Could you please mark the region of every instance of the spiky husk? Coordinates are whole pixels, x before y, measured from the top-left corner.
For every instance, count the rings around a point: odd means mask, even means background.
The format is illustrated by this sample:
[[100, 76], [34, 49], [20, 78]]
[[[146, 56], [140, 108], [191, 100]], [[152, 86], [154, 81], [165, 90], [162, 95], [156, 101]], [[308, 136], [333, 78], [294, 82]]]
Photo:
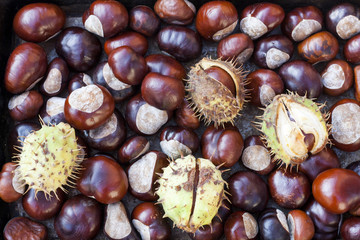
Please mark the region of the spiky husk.
[[[248, 83], [245, 79], [245, 74], [242, 67], [236, 67], [234, 61], [223, 61], [218, 59], [214, 60], [209, 58], [204, 58], [192, 67], [188, 75], [186, 88], [187, 92], [187, 98], [190, 103], [194, 111], [200, 119], [204, 119], [206, 124], [213, 122], [216, 127], [230, 121], [233, 125], [235, 117], [239, 114], [248, 95], [248, 91], [243, 87]], [[234, 95], [225, 85], [211, 77], [203, 71], [211, 67], [218, 67], [226, 71], [230, 75], [234, 82], [236, 94]]]
[[[171, 162], [165, 169], [164, 167], [162, 176], [158, 179], [159, 187], [156, 193], [159, 197], [158, 202], [162, 204], [165, 213], [164, 217], [169, 217], [178, 228], [191, 233], [195, 233], [201, 226], [210, 224], [212, 220], [217, 213], [219, 208], [222, 204], [222, 200], [226, 198], [224, 188], [225, 182], [222, 178], [221, 173], [211, 161], [206, 159], [200, 158], [196, 159], [193, 155], [189, 155]], [[198, 173], [198, 179], [196, 176]]]
[[28, 185], [28, 190], [33, 188], [36, 192], [43, 191], [47, 197], [54, 195], [56, 196], [56, 190], [59, 188], [66, 192], [63, 186], [75, 186], [75, 182], [71, 180], [76, 180], [77, 176], [76, 175], [79, 169], [79, 164], [82, 159], [79, 155], [81, 148], [77, 143], [75, 131], [68, 123], [61, 123], [49, 126], [42, 123], [42, 128], [29, 134], [22, 143], [24, 143], [19, 154], [16, 162], [18, 166], [19, 175], [19, 179], [24, 180], [25, 184]]

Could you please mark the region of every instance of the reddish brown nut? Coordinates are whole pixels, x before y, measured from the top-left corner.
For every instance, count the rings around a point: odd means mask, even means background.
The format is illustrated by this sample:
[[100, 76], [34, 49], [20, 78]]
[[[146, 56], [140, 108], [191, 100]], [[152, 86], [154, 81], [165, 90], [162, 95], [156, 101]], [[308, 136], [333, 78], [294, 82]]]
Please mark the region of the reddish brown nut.
[[127, 27], [128, 23], [128, 14], [127, 10], [124, 5], [117, 1], [113, 0], [96, 0], [91, 4], [89, 9], [84, 12], [82, 19], [85, 29], [99, 36], [107, 38], [112, 36], [122, 31]]
[[21, 38], [26, 41], [33, 42], [40, 42], [45, 41], [53, 36], [60, 31], [63, 27], [65, 23], [65, 14], [63, 10], [58, 6], [54, 4], [48, 3], [32, 3], [34, 4], [29, 4], [21, 8], [16, 14], [13, 21], [13, 28], [16, 34]]
[[181, 80], [185, 79], [186, 75], [186, 71], [182, 64], [173, 58], [172, 57], [160, 54], [151, 54], [146, 57], [145, 60], [150, 72], [154, 72]]
[[287, 220], [285, 215], [281, 210], [272, 208], [268, 208], [260, 214], [258, 221], [260, 239], [266, 240], [281, 239], [290, 239], [289, 227], [288, 226]]
[[265, 3], [257, 3], [250, 5], [243, 9], [240, 19], [241, 19], [240, 24], [240, 30], [251, 37], [253, 40], [258, 38], [269, 32], [281, 24], [285, 16], [285, 12], [281, 6], [276, 4], [263, 2]]
[[36, 83], [40, 81], [45, 74], [47, 66], [47, 57], [46, 53], [42, 47], [36, 44], [32, 43], [23, 43], [15, 48], [8, 59], [4, 80], [6, 90], [14, 94], [21, 93], [34, 87]]
[[84, 87], [74, 90], [67, 98], [65, 103], [64, 110], [66, 121], [74, 127], [80, 130], [87, 130], [96, 128], [105, 123], [106, 120], [111, 116], [114, 111], [115, 105], [114, 100], [108, 90], [101, 86], [97, 85], [89, 85]]
[[43, 98], [41, 94], [36, 91], [32, 90], [31, 91], [27, 91], [19, 95], [15, 95], [9, 100], [8, 107], [11, 118], [16, 121], [21, 121], [25, 120], [30, 119], [38, 115], [40, 109], [43, 103]]
[[142, 82], [141, 87], [141, 93], [144, 100], [149, 104], [161, 110], [167, 110], [171, 111], [176, 109], [182, 102], [185, 95], [185, 88], [183, 82], [177, 79], [159, 74], [160, 73], [149, 72], [145, 77]]
[[360, 66], [356, 66], [354, 69], [354, 88], [355, 94], [354, 94], [357, 101], [360, 101]]
[[282, 25], [282, 32], [288, 36], [291, 39], [297, 42], [305, 39], [311, 35], [321, 30], [323, 26], [323, 16], [321, 10], [314, 6], [306, 6], [304, 7], [299, 7], [294, 9], [288, 13], [287, 13]]
[[238, 64], [242, 64], [246, 62], [252, 55], [254, 50], [254, 46], [253, 42], [249, 36], [243, 33], [235, 33], [224, 38], [220, 41], [217, 47], [217, 57], [222, 59], [225, 60], [234, 60]]
[[16, 171], [17, 166], [14, 162], [10, 162], [4, 164], [0, 173], [0, 199], [1, 199], [6, 202], [11, 203], [9, 202], [14, 202], [22, 197], [22, 196], [25, 191], [25, 187], [18, 177], [18, 175]]
[[359, 64], [360, 62], [360, 47], [359, 49], [360, 41], [360, 35], [356, 35], [348, 40], [344, 46], [344, 56], [347, 61], [354, 64]]
[[329, 120], [332, 125], [331, 131], [332, 143], [338, 148], [344, 151], [356, 151], [360, 149], [360, 136], [359, 132], [360, 126], [360, 103], [353, 99], [342, 99], [337, 102], [331, 107], [330, 112], [331, 114]]
[[351, 217], [347, 219], [346, 219], [343, 223], [340, 230], [340, 233], [343, 240], [348, 240], [359, 239], [360, 237], [360, 218], [358, 217]]
[[336, 59], [329, 62], [321, 74], [322, 77], [323, 89], [326, 94], [333, 96], [337, 96], [343, 93], [349, 89], [353, 84], [354, 80], [353, 71], [351, 67], [347, 62], [343, 60]]
[[175, 112], [175, 120], [178, 126], [191, 129], [196, 129], [200, 126], [200, 122], [199, 118], [196, 117], [195, 113], [191, 107], [190, 108], [189, 103], [185, 98], [178, 108]]
[[198, 11], [196, 18], [196, 28], [200, 35], [206, 39], [209, 40], [219, 41], [233, 32], [238, 22], [238, 15], [237, 11], [235, 7], [231, 2], [225, 1], [211, 1], [202, 5]]
[[168, 164], [167, 156], [163, 153], [158, 151], [150, 151], [130, 165], [127, 171], [129, 182], [129, 189], [130, 193], [138, 199], [144, 201], [154, 201], [158, 199], [158, 195], [155, 195], [155, 190], [159, 185], [155, 183], [159, 176], [162, 172], [162, 168], [166, 167]]
[[118, 151], [118, 161], [123, 164], [131, 163], [138, 158], [144, 154], [149, 150], [150, 144], [148, 140], [145, 137], [141, 136], [135, 136], [126, 140], [124, 144], [122, 145]]
[[260, 136], [256, 135], [251, 135], [245, 139], [244, 146], [244, 151], [243, 151], [241, 159], [244, 166], [249, 169], [261, 175], [265, 175], [271, 172], [273, 168], [274, 168], [276, 164], [272, 160], [271, 154], [270, 153], [268, 149], [266, 148], [261, 140]]
[[136, 32], [129, 32], [131, 31], [127, 32], [121, 33], [113, 37], [106, 40], [104, 46], [104, 50], [107, 55], [110, 55], [111, 52], [117, 48], [124, 46], [130, 47], [132, 50], [139, 54], [144, 56], [146, 53], [148, 49], [148, 42], [146, 38], [142, 35]]
[[82, 87], [89, 85], [94, 84], [91, 78], [88, 74], [82, 73], [78, 73], [74, 75], [69, 82], [68, 87], [68, 89], [69, 93], [70, 93], [75, 90]]
[[45, 240], [46, 240], [48, 236], [48, 232], [46, 226], [44, 226], [44, 225], [31, 220], [29, 218], [23, 217], [15, 217], [8, 222], [5, 227], [3, 233], [5, 240], [9, 240], [24, 239], [25, 236], [27, 240], [28, 239]]
[[131, 9], [129, 19], [129, 27], [133, 30], [142, 34], [148, 37], [150, 37], [154, 35], [158, 30], [160, 25], [160, 21], [153, 10], [149, 7], [144, 5], [138, 5]]
[[191, 23], [195, 15], [196, 9], [194, 5], [194, 4], [187, 0], [157, 0], [154, 6], [154, 9], [157, 15], [164, 21], [170, 24], [186, 25]]
[[137, 85], [141, 83], [146, 74], [147, 74], [148, 70], [144, 57], [137, 53], [129, 47], [125, 46], [117, 48], [111, 52], [108, 58], [108, 63], [110, 67], [113, 72], [114, 76], [122, 82], [131, 85]]
[[225, 235], [227, 240], [234, 240], [245, 239], [243, 240], [252, 239], [256, 239], [256, 237], [258, 233], [258, 227], [256, 219], [249, 213], [242, 211], [238, 211], [231, 214], [225, 223], [224, 228]]
[[291, 238], [291, 239], [298, 240], [311, 240], [315, 234], [315, 230], [314, 225], [311, 219], [304, 211], [300, 210], [293, 210], [288, 213], [288, 222]]
[[131, 215], [132, 222], [136, 229], [141, 235], [142, 239], [157, 240], [169, 240], [171, 237], [171, 228], [162, 216], [162, 214], [159, 207], [150, 202], [143, 202], [136, 206], [133, 211]]
[[343, 3], [336, 5], [327, 12], [326, 19], [326, 26], [329, 31], [343, 39], [347, 39], [355, 35], [360, 32], [360, 21], [359, 19], [360, 15], [360, 11], [358, 7], [350, 3]]
[[337, 39], [330, 33], [326, 31], [322, 31], [311, 36], [306, 39], [298, 44], [298, 52], [300, 56], [310, 63], [313, 64], [319, 63], [319, 62], [332, 60], [337, 54], [339, 50], [339, 45]]
[[262, 39], [257, 42], [255, 48], [253, 56], [254, 61], [259, 67], [266, 68], [274, 69], [279, 67], [290, 59], [293, 53], [293, 44], [290, 39], [289, 39], [283, 35], [273, 35]]

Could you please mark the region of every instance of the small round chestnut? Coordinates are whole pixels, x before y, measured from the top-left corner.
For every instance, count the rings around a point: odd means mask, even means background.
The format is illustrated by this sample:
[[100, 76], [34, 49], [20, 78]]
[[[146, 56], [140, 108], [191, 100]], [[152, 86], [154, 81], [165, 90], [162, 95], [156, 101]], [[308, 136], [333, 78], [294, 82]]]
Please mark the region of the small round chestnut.
[[25, 191], [25, 187], [22, 181], [21, 182], [19, 178], [16, 169], [18, 166], [17, 167], [16, 163], [10, 162], [3, 164], [0, 174], [0, 199], [8, 203], [14, 202], [21, 198], [23, 195]]
[[225, 223], [224, 228], [225, 235], [227, 240], [239, 240], [256, 239], [256, 237], [258, 233], [258, 225], [256, 219], [249, 213], [242, 211], [238, 211], [233, 213], [228, 217], [228, 218]]
[[11, 98], [8, 103], [8, 107], [11, 118], [16, 121], [21, 121], [33, 118], [33, 117], [37, 116], [43, 103], [43, 98], [41, 94], [36, 91], [32, 90], [31, 91], [27, 91], [19, 95], [16, 95]]
[[238, 13], [235, 6], [231, 2], [225, 1], [209, 1], [200, 7], [196, 16], [196, 28], [200, 35], [206, 39], [209, 40], [219, 41], [233, 32], [238, 22]]
[[169, 56], [161, 54], [151, 54], [146, 57], [145, 60], [149, 70], [149, 72], [153, 72], [161, 74], [166, 76], [175, 78], [181, 80], [185, 79], [186, 77], [186, 71], [182, 64], [173, 58]]
[[258, 219], [259, 235], [261, 239], [266, 240], [275, 240], [273, 239], [282, 240], [286, 240], [290, 239], [289, 227], [288, 226], [287, 220], [285, 214], [279, 209], [269, 208], [267, 209], [261, 213]]
[[141, 136], [135, 136], [126, 140], [123, 145], [122, 145], [118, 151], [118, 161], [123, 164], [126, 164], [131, 163], [138, 158], [147, 152], [148, 152], [150, 145], [150, 143], [145, 137]]
[[294, 48], [293, 49], [293, 44], [290, 39], [289, 39], [283, 35], [273, 35], [262, 39], [257, 42], [255, 48], [254, 52], [253, 57], [254, 62], [260, 67], [265, 68], [274, 69], [279, 67], [290, 59], [292, 56]]
[[258, 38], [271, 31], [275, 28], [281, 24], [285, 16], [285, 13], [282, 7], [279, 5], [267, 2], [260, 2], [262, 3], [257, 3], [250, 5], [243, 9], [240, 18], [240, 30], [246, 34], [249, 35], [252, 40], [258, 39]]
[[191, 23], [195, 15], [196, 11], [196, 9], [193, 3], [187, 0], [157, 0], [154, 6], [154, 10], [161, 20], [165, 21], [166, 23], [173, 24], [182, 25], [186, 25]]
[[254, 50], [254, 46], [253, 42], [249, 36], [243, 33], [235, 33], [224, 38], [218, 43], [217, 50], [217, 57], [222, 59], [225, 60], [233, 60], [238, 64], [240, 65], [244, 63], [248, 60], [249, 60], [252, 55]]
[[176, 122], [178, 126], [191, 129], [196, 129], [200, 126], [200, 122], [199, 118], [197, 118], [194, 111], [190, 106], [189, 102], [185, 99], [184, 99], [180, 106], [176, 109], [175, 114], [175, 122]]
[[358, 101], [360, 101], [360, 67], [359, 65], [354, 67], [354, 91], [355, 99]]
[[338, 59], [336, 59], [329, 62], [324, 69], [321, 74], [323, 86], [323, 91], [327, 94], [332, 96], [336, 96], [340, 95], [349, 89], [353, 84], [354, 80], [353, 71], [350, 65], [346, 61]]
[[55, 97], [50, 97], [46, 102], [40, 111], [40, 116], [42, 120], [46, 125], [51, 124], [55, 125], [60, 123], [61, 122], [66, 122], [64, 112], [64, 107], [66, 99], [67, 98]]
[[129, 17], [129, 27], [133, 30], [142, 34], [148, 37], [150, 37], [154, 35], [158, 30], [160, 25], [160, 21], [153, 10], [149, 7], [144, 5], [138, 5], [134, 7], [130, 10]]
[[84, 73], [78, 73], [74, 75], [73, 75], [70, 81], [69, 80], [68, 89], [69, 93], [77, 89], [85, 86], [94, 84], [91, 77], [88, 74]]
[[282, 24], [282, 32], [288, 36], [292, 40], [297, 42], [305, 39], [315, 33], [321, 30], [324, 24], [323, 21], [323, 17], [322, 13], [319, 8], [309, 5], [311, 6], [298, 7], [287, 13], [285, 18]]
[[3, 235], [5, 240], [25, 239], [23, 238], [26, 237], [26, 239], [31, 239], [44, 240], [48, 239], [48, 231], [46, 226], [40, 223], [34, 221], [26, 217], [15, 217], [10, 220], [6, 225], [3, 231]]
[[13, 21], [13, 28], [16, 34], [21, 38], [26, 41], [33, 42], [40, 42], [45, 41], [57, 34], [63, 27], [65, 23], [65, 14], [63, 10], [58, 6], [54, 4], [48, 3], [31, 3], [33, 4], [28, 4], [21, 8], [16, 14]]
[[359, 64], [360, 62], [360, 51], [359, 47], [360, 43], [360, 34], [349, 39], [344, 46], [344, 54], [345, 60], [351, 63], [355, 64]]
[[304, 211], [296, 209], [289, 212], [288, 215], [287, 220], [288, 218], [288, 224], [291, 236], [291, 239], [298, 240], [311, 240], [315, 234], [315, 230], [313, 222], [310, 217]]
[[142, 239], [157, 240], [169, 240], [171, 237], [171, 228], [162, 216], [163, 215], [159, 207], [153, 203], [149, 202], [143, 202], [136, 206], [133, 210], [131, 216], [132, 222], [136, 229], [141, 235]]
[[349, 240], [360, 239], [360, 218], [358, 217], [351, 217], [347, 219], [342, 223], [342, 225], [340, 231], [341, 236], [343, 240]]
[[128, 31], [129, 32], [124, 32], [106, 40], [104, 46], [104, 50], [107, 55], [110, 55], [111, 52], [117, 48], [124, 46], [130, 47], [132, 50], [139, 54], [143, 56], [145, 55], [148, 49], [148, 42], [146, 38], [142, 35], [140, 33]]

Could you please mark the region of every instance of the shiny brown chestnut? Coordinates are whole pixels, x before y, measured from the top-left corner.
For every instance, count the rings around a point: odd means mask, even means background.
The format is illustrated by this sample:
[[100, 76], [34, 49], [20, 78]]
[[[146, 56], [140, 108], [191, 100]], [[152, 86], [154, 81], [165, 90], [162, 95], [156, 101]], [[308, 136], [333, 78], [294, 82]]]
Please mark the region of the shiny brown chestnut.
[[122, 145], [118, 151], [118, 161], [123, 164], [126, 164], [131, 163], [138, 158], [147, 152], [148, 152], [150, 145], [150, 143], [145, 137], [141, 136], [135, 136], [126, 140], [123, 145]]
[[337, 96], [343, 93], [349, 89], [353, 84], [354, 80], [353, 71], [350, 65], [346, 61], [338, 59], [336, 59], [329, 62], [324, 69], [321, 74], [322, 77], [323, 89], [326, 94], [333, 96]]
[[96, 128], [105, 123], [106, 120], [113, 114], [115, 106], [114, 100], [108, 90], [100, 85], [89, 85], [84, 87], [77, 89], [70, 93], [65, 102], [64, 111], [66, 121], [74, 127], [80, 130], [87, 130]]
[[358, 46], [360, 45], [360, 35], [356, 35], [348, 40], [344, 46], [344, 56], [346, 60], [347, 61], [354, 64], [359, 64], [360, 62], [360, 50]]
[[283, 81], [285, 86], [288, 90], [297, 92], [300, 95], [305, 95], [309, 98], [315, 98], [320, 96], [322, 89], [321, 76], [317, 71], [310, 63], [300, 60], [293, 60], [295, 61], [288, 62], [281, 66], [279, 70], [279, 74]]
[[208, 40], [218, 41], [222, 39], [232, 33], [236, 26], [238, 22], [238, 13], [235, 6], [231, 2], [225, 1], [209, 1], [201, 6], [196, 16], [196, 21], [195, 23], [197, 31], [199, 32], [201, 36]]
[[11, 54], [9, 58], [7, 63], [5, 75], [4, 80], [6, 90], [11, 93], [16, 94], [21, 93], [34, 87], [36, 83], [40, 81], [45, 74], [47, 66], [47, 56], [45, 50], [40, 46], [36, 44], [32, 43], [23, 43], [16, 47]]
[[169, 240], [171, 237], [171, 229], [167, 222], [163, 219], [161, 211], [159, 207], [150, 202], [143, 202], [136, 206], [133, 210], [131, 216], [132, 222], [136, 229], [141, 235], [142, 239], [157, 240]]
[[321, 30], [324, 24], [323, 21], [323, 17], [322, 13], [319, 8], [309, 5], [311, 6], [298, 7], [287, 13], [285, 18], [282, 24], [282, 32], [288, 36], [292, 40], [297, 42], [305, 39], [311, 35]]
[[282, 207], [287, 208], [293, 209], [302, 207], [306, 202], [310, 196], [311, 190], [310, 182], [305, 175], [301, 172], [291, 171], [287, 171], [287, 169], [282, 167], [273, 171], [269, 176], [268, 181], [270, 193], [275, 202]]
[[142, 82], [141, 87], [141, 93], [144, 100], [149, 104], [161, 110], [167, 110], [172, 111], [176, 109], [182, 102], [185, 95], [185, 87], [182, 81], [175, 78], [170, 77], [162, 75], [158, 73], [150, 72], [145, 77]]
[[256, 237], [258, 233], [258, 225], [256, 219], [249, 213], [242, 211], [238, 211], [236, 212], [235, 212], [230, 215], [225, 223], [224, 228], [225, 235], [227, 240], [237, 240], [242, 239], [247, 240], [256, 239]]
[[101, 228], [103, 211], [102, 213], [102, 206], [94, 199], [87, 197], [83, 195], [76, 195], [65, 202], [59, 214], [54, 221], [54, 227], [57, 234], [60, 239], [76, 240], [83, 239], [90, 239], [94, 238]]
[[353, 99], [346, 99], [346, 98], [336, 102], [330, 109], [330, 116], [329, 121], [332, 125], [331, 131], [332, 143], [338, 148], [342, 150], [351, 152], [360, 149], [360, 135], [358, 130], [360, 127], [360, 103]]
[[337, 54], [339, 50], [339, 45], [337, 39], [330, 33], [326, 31], [322, 31], [315, 34], [307, 38], [298, 44], [298, 52], [301, 57], [311, 64], [315, 64], [324, 61], [328, 61], [334, 59]]
[[131, 9], [130, 13], [129, 14], [129, 27], [133, 30], [142, 34], [148, 37], [150, 37], [154, 35], [158, 30], [160, 25], [160, 20], [156, 15], [154, 11], [150, 7], [143, 5], [138, 5]]
[[186, 75], [186, 71], [182, 64], [173, 58], [169, 56], [161, 54], [151, 54], [146, 57], [145, 60], [149, 70], [149, 72], [153, 72], [161, 74], [166, 76], [175, 78], [181, 80], [185, 79]]
[[69, 82], [68, 87], [68, 92], [70, 93], [75, 90], [82, 87], [89, 85], [94, 84], [91, 77], [88, 74], [84, 73], [78, 73], [74, 75]]
[[343, 240], [347, 240], [360, 239], [360, 218], [358, 217], [351, 217], [347, 219], [343, 222], [343, 223], [340, 230], [340, 233]]
[[157, 0], [154, 6], [154, 10], [159, 17], [168, 24], [186, 25], [191, 23], [195, 15], [196, 11], [196, 9], [193, 3], [187, 0]]
[[199, 140], [197, 134], [191, 130], [182, 127], [176, 126], [168, 126], [163, 129], [160, 136], [160, 145], [162, 152], [166, 154], [169, 158], [173, 159], [177, 159], [181, 156], [185, 156], [190, 154], [194, 154], [197, 150], [199, 146]]
[[32, 90], [31, 91], [27, 91], [19, 95], [15, 95], [9, 100], [8, 107], [11, 118], [16, 121], [21, 121], [25, 120], [30, 119], [38, 115], [40, 109], [43, 104], [43, 98], [41, 94], [36, 91]]
[[330, 9], [327, 13], [326, 18], [326, 26], [329, 31], [343, 39], [348, 39], [360, 32], [360, 21], [359, 19], [360, 15], [360, 11], [358, 7], [350, 3], [342, 3], [336, 5]]
[[39, 89], [41, 93], [47, 96], [53, 96], [57, 95], [66, 88], [66, 87], [68, 80], [69, 73], [69, 69], [65, 61], [59, 57], [55, 57], [50, 63], [47, 70], [46, 76], [40, 85], [40, 89]]
[[148, 70], [144, 57], [137, 53], [131, 48], [126, 46], [121, 47], [117, 48], [111, 52], [108, 58], [108, 63], [115, 77], [124, 83], [131, 85], [137, 85], [141, 83], [146, 74], [147, 74]]
[[290, 239], [289, 229], [286, 217], [284, 213], [279, 209], [271, 208], [267, 209], [261, 213], [258, 219], [259, 235], [261, 239], [266, 240], [271, 240], [275, 239], [282, 240], [286, 240]]
[[110, 55], [111, 52], [117, 48], [124, 46], [130, 47], [133, 50], [137, 53], [144, 56], [146, 53], [148, 49], [148, 42], [146, 38], [142, 35], [136, 32], [127, 31], [129, 32], [124, 32], [106, 40], [104, 46], [104, 50], [107, 55]]
[[197, 32], [191, 29], [185, 27], [179, 26], [168, 26], [161, 29], [158, 34], [156, 39], [159, 49], [171, 55], [180, 61], [187, 61], [192, 60], [200, 56], [202, 49], [202, 43], [200, 37]]
[[268, 149], [264, 145], [259, 135], [251, 135], [246, 138], [244, 142], [244, 150], [241, 157], [242, 162], [245, 167], [261, 175], [266, 175], [272, 171], [276, 164], [272, 159], [271, 155]]
[[200, 122], [199, 118], [196, 117], [195, 113], [191, 107], [190, 108], [189, 103], [185, 98], [177, 110], [176, 108], [175, 115], [175, 122], [176, 122], [178, 126], [191, 129], [196, 129], [200, 126]]
[[232, 125], [227, 124], [223, 127], [219, 127], [218, 129], [213, 125], [207, 127], [201, 138], [201, 150], [204, 158], [209, 159], [216, 165], [222, 164], [223, 167], [231, 167], [239, 160], [243, 150], [244, 144], [242, 136], [237, 127]]
[[144, 135], [152, 135], [156, 133], [172, 116], [172, 112], [170, 111], [161, 110], [150, 105], [142, 98], [141, 94], [137, 94], [130, 99], [126, 105], [125, 118], [130, 128], [139, 134]]
[[59, 35], [57, 39], [55, 48], [58, 55], [64, 59], [67, 63], [69, 67], [76, 71], [81, 72], [85, 72], [89, 70], [94, 67], [100, 58], [101, 52], [101, 44], [98, 38], [93, 34], [79, 27], [68, 27], [62, 31]]
[[90, 6], [90, 8], [85, 11], [82, 17], [82, 21], [86, 30], [95, 34], [101, 37], [107, 38], [117, 34], [122, 31], [127, 27], [128, 23], [128, 14], [127, 10], [123, 4], [117, 1], [113, 0], [95, 0]]
[[23, 147], [23, 142], [26, 136], [30, 134], [33, 131], [39, 130], [42, 126], [38, 123], [28, 122], [21, 122], [12, 127], [8, 135], [8, 139], [7, 143], [8, 147], [8, 152], [13, 156], [18, 153], [19, 153], [17, 149], [21, 148], [22, 145]]
[[63, 27], [65, 23], [65, 14], [63, 10], [58, 6], [54, 4], [48, 3], [35, 3], [26, 5], [19, 10], [16, 14], [13, 21], [13, 28], [16, 34], [21, 38], [26, 41], [33, 42], [40, 42], [45, 41], [52, 37], [60, 31]]
[[168, 164], [167, 156], [163, 153], [158, 151], [150, 151], [130, 165], [127, 171], [129, 182], [129, 189], [130, 193], [138, 199], [142, 201], [155, 201], [159, 197], [155, 194], [155, 190], [159, 185], [155, 183], [159, 176], [162, 172], [162, 168], [165, 168]]
[[355, 99], [358, 101], [360, 101], [360, 66], [355, 66], [354, 69], [354, 91]]
[[314, 225], [310, 217], [304, 211], [296, 209], [289, 212], [287, 217], [289, 229], [291, 235], [291, 239], [298, 240], [311, 240], [315, 234], [315, 230]]
[[40, 116], [43, 122], [48, 125], [51, 124], [55, 125], [60, 123], [61, 122], [66, 122], [64, 112], [64, 107], [66, 99], [67, 98], [55, 97], [50, 97], [46, 102], [40, 111]]
[[217, 50], [217, 57], [222, 59], [225, 60], [233, 60], [238, 64], [240, 65], [246, 62], [252, 55], [254, 50], [254, 46], [253, 42], [249, 36], [243, 33], [235, 33], [224, 38], [218, 43]]
[[112, 159], [103, 155], [98, 155], [100, 156], [95, 156], [83, 161], [82, 166], [84, 170], [81, 173], [77, 182], [77, 187], [79, 191], [85, 195], [90, 197], [94, 197], [97, 201], [101, 203], [108, 204], [116, 202], [121, 200], [125, 195], [127, 191], [128, 187], [128, 180], [125, 172], [121, 166]]
[[11, 162], [3, 164], [0, 174], [0, 199], [8, 203], [18, 201], [16, 200], [20, 199], [25, 191], [25, 187], [21, 181], [19, 180], [18, 175], [16, 172], [17, 164], [12, 162]]
[[10, 220], [6, 225], [3, 231], [3, 235], [5, 240], [25, 239], [24, 238], [25, 236], [27, 240], [28, 239], [44, 240], [48, 239], [48, 231], [45, 225], [42, 224], [34, 221], [26, 217], [15, 217]]
[[290, 39], [289, 39], [283, 35], [274, 35], [264, 38], [263, 38], [256, 43], [254, 52], [253, 57], [254, 62], [260, 67], [265, 68], [274, 69], [279, 67], [290, 59], [292, 56], [294, 48], [293, 49], [293, 44]]
[[243, 9], [240, 18], [240, 30], [246, 34], [250, 36], [250, 38], [254, 40], [273, 30], [275, 28], [281, 24], [285, 16], [285, 12], [281, 6], [276, 4], [265, 2], [260, 2], [262, 3], [257, 3], [250, 5]]

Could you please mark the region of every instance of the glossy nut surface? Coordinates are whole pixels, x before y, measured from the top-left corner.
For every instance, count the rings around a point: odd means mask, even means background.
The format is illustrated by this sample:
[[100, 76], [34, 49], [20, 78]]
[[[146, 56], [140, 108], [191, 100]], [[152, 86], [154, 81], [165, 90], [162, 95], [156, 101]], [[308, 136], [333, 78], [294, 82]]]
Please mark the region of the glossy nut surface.
[[41, 42], [46, 40], [53, 36], [60, 31], [63, 27], [65, 23], [65, 14], [63, 10], [58, 6], [54, 4], [48, 3], [35, 3], [26, 5], [19, 10], [16, 14], [13, 21], [13, 28], [16, 34], [21, 38], [26, 41], [33, 42]]
[[15, 217], [10, 220], [6, 225], [3, 232], [3, 235], [6, 240], [21, 239], [25, 236], [29, 239], [46, 240], [48, 236], [48, 232], [47, 227], [40, 223], [38, 223], [26, 217]]
[[289, 230], [286, 217], [284, 213], [281, 210], [273, 208], [269, 208], [267, 209], [261, 213], [258, 219], [259, 233], [260, 238], [264, 240], [271, 240], [275, 239], [282, 240], [290, 239]]
[[75, 90], [82, 87], [89, 85], [94, 84], [91, 77], [88, 74], [84, 73], [78, 73], [74, 75], [73, 75], [69, 82], [68, 87], [68, 92], [70, 93]]
[[252, 55], [254, 50], [254, 46], [253, 42], [249, 36], [243, 33], [235, 33], [224, 38], [220, 41], [217, 47], [217, 57], [222, 59], [225, 60], [229, 60], [234, 59], [238, 64], [242, 64], [246, 62]]
[[161, 54], [151, 54], [146, 57], [145, 60], [149, 70], [149, 72], [153, 72], [161, 74], [167, 76], [182, 80], [186, 78], [186, 71], [182, 64], [173, 58], [169, 56]]
[[129, 27], [133, 30], [142, 34], [148, 37], [150, 37], [154, 35], [158, 30], [160, 25], [160, 20], [156, 15], [154, 11], [150, 7], [143, 5], [138, 5], [131, 9], [130, 13], [129, 14]]
[[38, 115], [40, 109], [43, 104], [43, 98], [41, 94], [36, 91], [32, 90], [31, 91], [27, 91], [19, 95], [15, 95], [9, 100], [8, 107], [11, 118], [16, 121], [21, 121], [25, 120], [30, 119]]
[[191, 107], [190, 108], [189, 103], [185, 98], [177, 110], [176, 108], [175, 115], [175, 120], [178, 126], [179, 126], [192, 129], [197, 129], [200, 125], [200, 120], [196, 117], [195, 113]]
[[358, 45], [359, 47], [360, 41], [360, 35], [356, 35], [348, 40], [344, 46], [344, 56], [346, 60], [347, 61], [354, 64], [359, 64], [360, 62], [360, 51]]
[[40, 92], [45, 95], [48, 96], [53, 96], [57, 95], [66, 88], [68, 80], [69, 74], [69, 69], [65, 61], [59, 57], [55, 57], [49, 64], [46, 75], [43, 80], [40, 86]]
[[142, 35], [136, 32], [127, 31], [129, 32], [124, 32], [106, 40], [104, 46], [104, 50], [107, 55], [110, 55], [111, 52], [117, 48], [124, 46], [130, 47], [132, 50], [141, 55], [145, 55], [148, 49], [148, 40]]
[[17, 167], [16, 163], [10, 162], [9, 163], [5, 163], [2, 167], [0, 174], [0, 199], [8, 203], [17, 201], [17, 200], [21, 198], [25, 190], [25, 186], [19, 187], [23, 184], [22, 183], [17, 177], [17, 173], [16, 175], [15, 170]]
[[238, 211], [233, 213], [228, 217], [228, 218], [225, 223], [224, 228], [225, 235], [227, 240], [252, 239], [256, 239], [256, 237], [258, 233], [258, 227], [256, 219], [249, 213], [242, 211]]
[[343, 223], [340, 230], [340, 233], [343, 240], [359, 239], [360, 237], [360, 218], [358, 217], [351, 217], [347, 219], [343, 222]]
[[315, 234], [315, 230], [314, 225], [310, 217], [304, 211], [296, 209], [289, 212], [288, 215], [287, 219], [288, 219], [289, 228], [291, 235], [291, 239], [298, 240], [311, 240]]
[[149, 150], [150, 144], [148, 140], [145, 137], [141, 136], [135, 136], [126, 140], [123, 145], [122, 145], [118, 151], [118, 161], [123, 164], [131, 163], [131, 162], [147, 152]]
[[323, 89], [326, 94], [333, 96], [337, 96], [343, 93], [349, 89], [353, 85], [354, 79], [353, 69], [347, 62], [343, 60], [336, 59], [329, 62], [324, 69], [321, 74], [322, 77]]
[[9, 132], [8, 137], [7, 146], [8, 144], [8, 152], [13, 156], [18, 153], [18, 151], [14, 149], [23, 146], [23, 142], [26, 136], [30, 134], [30, 132], [35, 131], [40, 129], [41, 127], [39, 123], [28, 122], [24, 121], [26, 122], [21, 122], [12, 127]]
[[159, 17], [168, 24], [186, 25], [191, 23], [195, 15], [196, 10], [194, 4], [187, 0], [157, 0], [154, 6], [154, 10]]

